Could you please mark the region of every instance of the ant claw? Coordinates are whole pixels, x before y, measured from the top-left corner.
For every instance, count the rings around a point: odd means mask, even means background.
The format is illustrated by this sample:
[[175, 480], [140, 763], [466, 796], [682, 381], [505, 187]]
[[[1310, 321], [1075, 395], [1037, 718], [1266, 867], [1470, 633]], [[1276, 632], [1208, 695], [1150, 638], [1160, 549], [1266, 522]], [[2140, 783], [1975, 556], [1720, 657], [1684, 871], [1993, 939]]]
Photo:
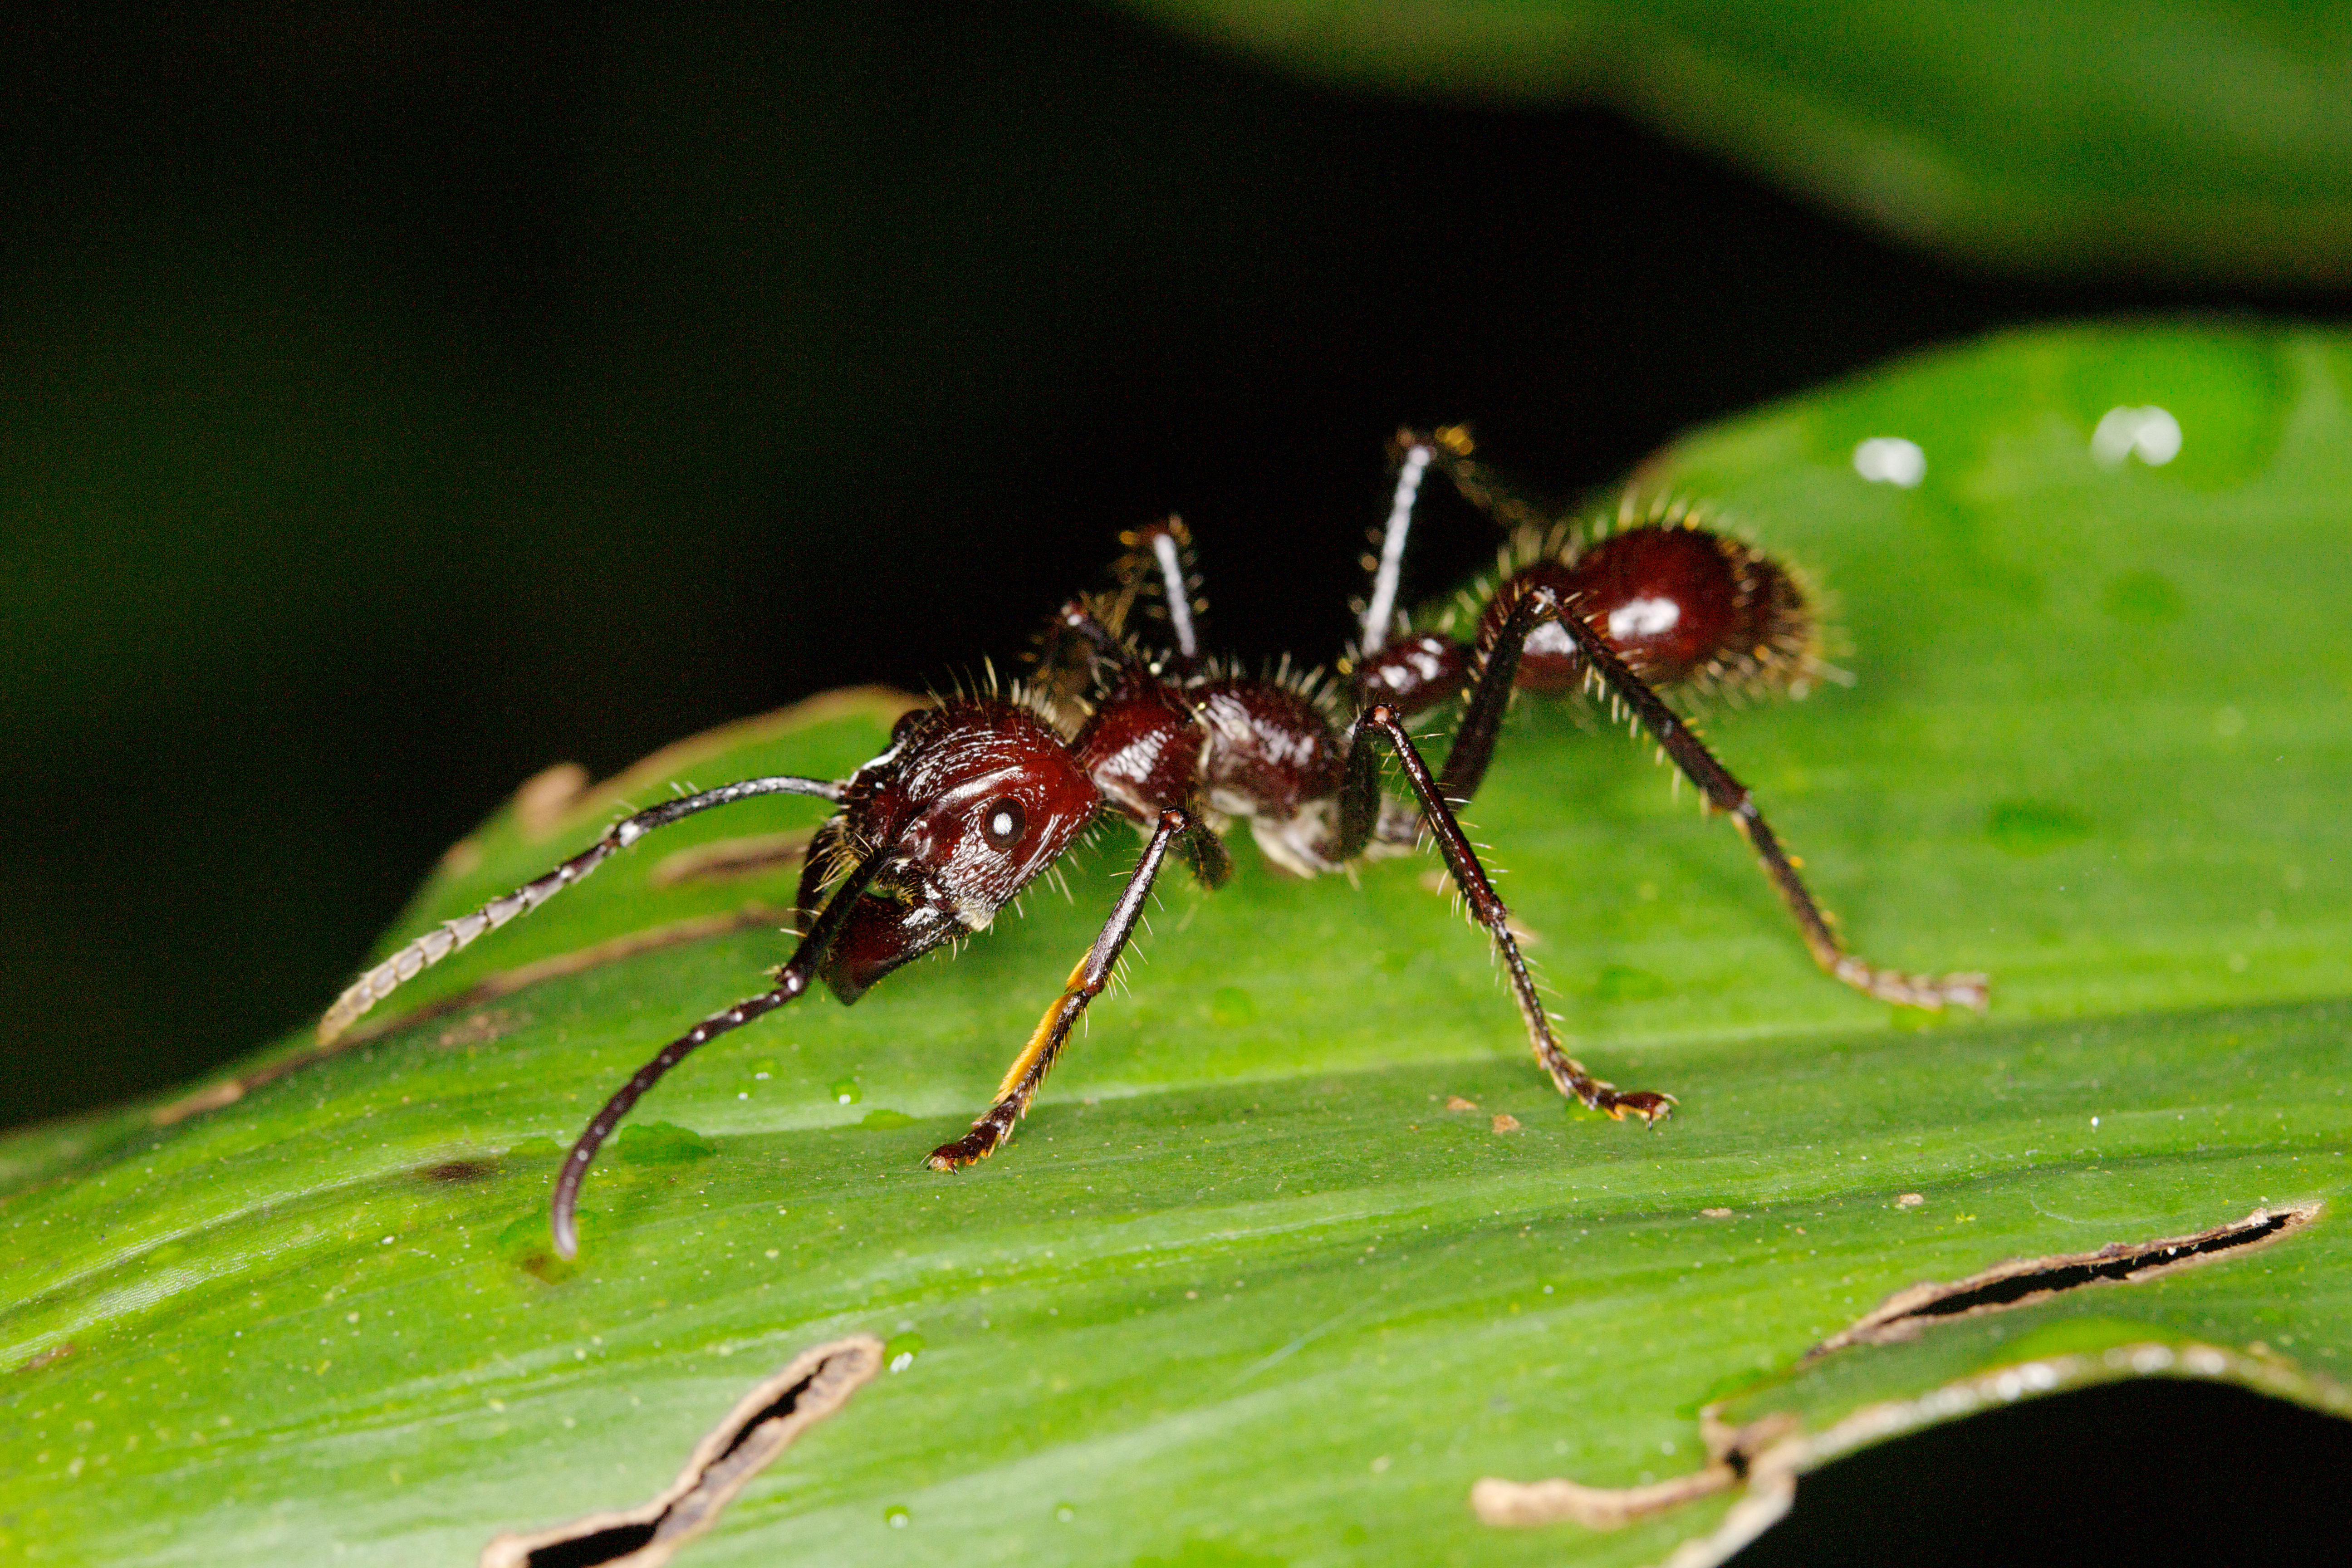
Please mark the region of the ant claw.
[[985, 1129], [976, 1129], [964, 1138], [935, 1149], [924, 1163], [929, 1169], [952, 1174], [987, 1157], [995, 1148], [995, 1140], [988, 1137]]
[[1640, 1117], [1646, 1127], [1653, 1127], [1671, 1116], [1678, 1102], [1672, 1095], [1650, 1090], [1620, 1094], [1612, 1092], [1602, 1108], [1615, 1119], [1622, 1121], [1629, 1114]]

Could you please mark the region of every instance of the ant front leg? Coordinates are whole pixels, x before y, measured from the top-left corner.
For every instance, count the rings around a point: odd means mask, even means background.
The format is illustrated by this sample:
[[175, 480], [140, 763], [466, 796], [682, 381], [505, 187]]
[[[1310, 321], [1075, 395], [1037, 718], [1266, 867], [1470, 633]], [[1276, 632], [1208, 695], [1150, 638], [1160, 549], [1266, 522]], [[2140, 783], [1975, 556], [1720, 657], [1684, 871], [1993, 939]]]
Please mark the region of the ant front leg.
[[962, 1138], [936, 1149], [926, 1162], [933, 1169], [949, 1173], [984, 1159], [1005, 1142], [1065, 1047], [1070, 1031], [1091, 1002], [1104, 989], [1143, 913], [1144, 905], [1174, 841], [1182, 834], [1193, 837], [1195, 863], [1226, 865], [1223, 850], [1206, 826], [1182, 807], [1164, 809], [1140, 858], [1095, 943], [1072, 970], [1064, 991], [1045, 1011], [1026, 1046], [1005, 1074], [992, 1106]]
[[1617, 1120], [1634, 1114], [1651, 1125], [1672, 1112], [1674, 1097], [1653, 1091], [1622, 1092], [1594, 1078], [1559, 1045], [1531, 974], [1508, 924], [1508, 913], [1394, 709], [1379, 703], [1360, 716], [1350, 732], [1346, 775], [1340, 800], [1339, 859], [1351, 859], [1370, 844], [1378, 819], [1380, 800], [1378, 757], [1372, 740], [1377, 736], [1393, 750], [1448, 868], [1476, 921], [1486, 927], [1505, 966], [1536, 1058], [1562, 1093]]
[[793, 908], [793, 931], [805, 935], [821, 903], [824, 886], [841, 863], [846, 863], [845, 835], [841, 816], [827, 817], [813, 833], [805, 849]]
[[1566, 607], [1553, 589], [1539, 586], [1523, 594], [1496, 634], [1479, 648], [1480, 668], [1441, 778], [1447, 797], [1465, 801], [1475, 794], [1491, 760], [1526, 638], [1538, 626], [1549, 622], [1560, 626], [1575, 643], [1593, 679], [1623, 704], [1699, 791], [1706, 805], [1727, 816], [1753, 848], [1764, 870], [1797, 922], [1808, 948], [1822, 970], [1857, 991], [1889, 1003], [1933, 1010], [1953, 1004], [1982, 1012], [1988, 1004], [1988, 979], [1979, 973], [1923, 977], [1874, 966], [1845, 950], [1745, 785], [1732, 775], [1651, 686], [1631, 669], [1604, 636]]

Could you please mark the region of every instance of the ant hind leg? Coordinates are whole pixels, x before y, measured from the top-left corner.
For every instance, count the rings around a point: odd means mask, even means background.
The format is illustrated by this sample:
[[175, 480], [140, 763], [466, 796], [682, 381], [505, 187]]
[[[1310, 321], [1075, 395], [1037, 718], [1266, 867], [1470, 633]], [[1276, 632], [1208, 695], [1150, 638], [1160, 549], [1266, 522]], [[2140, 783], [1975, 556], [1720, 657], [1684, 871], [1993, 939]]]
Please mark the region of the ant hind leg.
[[1981, 973], [1924, 976], [1880, 968], [1846, 951], [1745, 785], [1733, 776], [1652, 687], [1631, 669], [1609, 642], [1580, 616], [1570, 612], [1551, 588], [1538, 586], [1523, 595], [1495, 635], [1479, 645], [1475, 682], [1440, 778], [1446, 797], [1464, 801], [1474, 795], [1491, 760], [1524, 643], [1538, 625], [1559, 624], [1573, 640], [1594, 680], [1623, 705], [1699, 791], [1707, 806], [1728, 816], [1748, 842], [1795, 921], [1812, 957], [1826, 973], [1863, 994], [1891, 1003], [1930, 1010], [1954, 1005], [1982, 1012], [1989, 1003], [1989, 981]]
[[1393, 708], [1378, 703], [1359, 717], [1350, 733], [1346, 776], [1341, 795], [1339, 853], [1343, 860], [1361, 852], [1371, 840], [1379, 814], [1378, 760], [1372, 738], [1383, 741], [1395, 753], [1449, 869], [1476, 921], [1486, 929], [1506, 968], [1535, 1057], [1563, 1094], [1620, 1121], [1631, 1114], [1652, 1125], [1673, 1112], [1674, 1096], [1654, 1091], [1622, 1092], [1591, 1075], [1560, 1046], [1508, 921], [1508, 912]]

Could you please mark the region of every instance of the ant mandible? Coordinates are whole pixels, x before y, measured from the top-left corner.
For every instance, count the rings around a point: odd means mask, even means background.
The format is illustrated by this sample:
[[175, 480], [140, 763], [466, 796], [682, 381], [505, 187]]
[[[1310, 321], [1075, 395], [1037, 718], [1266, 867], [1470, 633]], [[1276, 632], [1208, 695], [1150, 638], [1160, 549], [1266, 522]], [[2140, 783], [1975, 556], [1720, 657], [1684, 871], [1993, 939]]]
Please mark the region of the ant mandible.
[[[1458, 426], [1398, 436], [1396, 488], [1349, 658], [1353, 716], [1342, 728], [1319, 675], [1249, 678], [1200, 652], [1189, 534], [1176, 519], [1129, 534], [1114, 595], [1071, 599], [1048, 626], [1030, 688], [943, 699], [900, 719], [885, 751], [843, 781], [770, 775], [691, 794], [629, 816], [548, 874], [415, 941], [356, 981], [320, 1021], [329, 1040], [403, 981], [537, 905], [656, 829], [734, 801], [781, 794], [815, 796], [838, 806], [811, 838], [799, 883], [799, 943], [766, 991], [704, 1019], [644, 1065], [595, 1116], [566, 1158], [551, 1199], [554, 1247], [575, 1256], [575, 1199], [593, 1156], [637, 1100], [697, 1047], [798, 998], [819, 978], [846, 1005], [900, 965], [990, 925], [995, 914], [1103, 816], [1122, 816], [1145, 832], [1144, 850], [1103, 926], [967, 1134], [930, 1153], [931, 1167], [950, 1172], [985, 1158], [1007, 1141], [1088, 1005], [1108, 983], [1171, 849], [1213, 889], [1232, 869], [1219, 834], [1232, 818], [1246, 819], [1266, 860], [1299, 877], [1337, 870], [1367, 855], [1410, 852], [1425, 831], [1502, 961], [1535, 1057], [1561, 1092], [1606, 1115], [1657, 1122], [1676, 1102], [1659, 1091], [1622, 1091], [1591, 1075], [1560, 1046], [1496, 890], [1454, 814], [1483, 782], [1513, 692], [1602, 691], [1747, 838], [1824, 972], [1865, 994], [1910, 1006], [1986, 1005], [1984, 975], [1912, 976], [1872, 966], [1844, 949], [1750, 795], [1660, 695], [1661, 689], [1761, 695], [1798, 691], [1824, 672], [1814, 609], [1791, 570], [1678, 509], [1624, 512], [1595, 538], [1551, 521], [1492, 481]], [[1396, 608], [1403, 552], [1420, 485], [1433, 467], [1473, 503], [1515, 531], [1493, 587], [1465, 601], [1467, 639], [1414, 627]], [[1407, 721], [1467, 693], [1450, 750], [1433, 775]], [[1143, 591], [1161, 597], [1172, 647], [1145, 652], [1124, 624]], [[1380, 748], [1395, 753], [1414, 805], [1382, 796]]]

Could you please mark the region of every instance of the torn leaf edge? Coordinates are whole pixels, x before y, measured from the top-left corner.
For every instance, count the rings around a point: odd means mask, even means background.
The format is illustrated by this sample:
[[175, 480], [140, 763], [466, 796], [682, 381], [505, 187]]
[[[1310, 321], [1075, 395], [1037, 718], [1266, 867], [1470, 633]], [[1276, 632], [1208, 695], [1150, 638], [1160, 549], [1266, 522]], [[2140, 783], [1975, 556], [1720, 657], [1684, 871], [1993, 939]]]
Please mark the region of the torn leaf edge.
[[[1717, 1568], [1786, 1515], [1794, 1501], [1797, 1477], [1864, 1447], [2018, 1401], [2136, 1377], [2166, 1376], [2228, 1382], [2339, 1417], [2352, 1419], [2352, 1389], [2284, 1359], [2192, 1342], [2146, 1341], [2097, 1352], [2058, 1355], [1995, 1367], [1903, 1400], [1881, 1401], [1853, 1412], [1817, 1435], [1807, 1435], [1790, 1412], [1771, 1412], [1738, 1427], [1721, 1420], [1722, 1400], [1703, 1408], [1698, 1418], [1708, 1463], [1696, 1472], [1634, 1489], [1595, 1488], [1558, 1478], [1528, 1484], [1485, 1477], [1472, 1488], [1471, 1506], [1482, 1522], [1503, 1528], [1571, 1522], [1609, 1531], [1744, 1484], [1744, 1491], [1713, 1531], [1681, 1543], [1660, 1568]], [[2325, 1205], [2314, 1201], [2256, 1209], [2242, 1219], [2184, 1237], [2109, 1246], [2092, 1252], [2006, 1261], [1957, 1281], [1923, 1283], [1899, 1291], [1798, 1360], [1799, 1368], [1854, 1344], [1885, 1344], [1915, 1338], [1927, 1324], [2015, 1310], [2095, 1285], [2137, 1283], [2273, 1245], [2313, 1223]], [[2153, 1258], [2116, 1279], [2092, 1279], [1945, 1314], [1925, 1310], [1941, 1301], [2039, 1274], [2113, 1265]], [[2214, 1246], [2253, 1230], [2263, 1234], [2234, 1245]]]

